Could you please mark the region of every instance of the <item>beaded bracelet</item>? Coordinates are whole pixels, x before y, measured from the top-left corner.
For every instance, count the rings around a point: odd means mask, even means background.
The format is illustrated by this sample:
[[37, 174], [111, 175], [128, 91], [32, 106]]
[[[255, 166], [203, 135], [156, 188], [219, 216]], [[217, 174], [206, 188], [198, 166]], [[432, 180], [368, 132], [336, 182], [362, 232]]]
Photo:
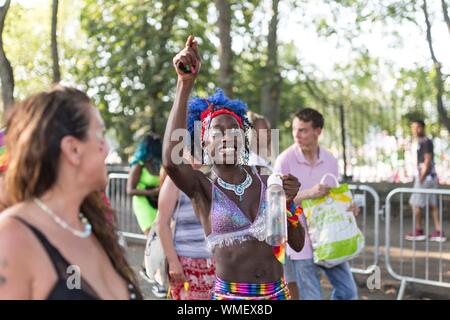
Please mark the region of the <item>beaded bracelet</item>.
[[291, 202], [290, 206], [286, 209], [287, 219], [290, 224], [295, 228], [298, 227], [299, 221], [299, 217], [303, 212], [303, 210], [301, 206], [297, 206], [293, 203], [295, 202]]

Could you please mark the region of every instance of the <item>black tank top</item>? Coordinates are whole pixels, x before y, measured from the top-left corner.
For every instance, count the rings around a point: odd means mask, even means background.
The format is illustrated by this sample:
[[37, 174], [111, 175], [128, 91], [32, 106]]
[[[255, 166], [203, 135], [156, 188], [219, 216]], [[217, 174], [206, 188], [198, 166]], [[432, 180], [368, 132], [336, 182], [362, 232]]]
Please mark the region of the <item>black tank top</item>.
[[[80, 289], [69, 289], [68, 282], [68, 278], [73, 274], [68, 272], [68, 269], [71, 264], [67, 261], [57, 249], [51, 244], [43, 233], [20, 217], [14, 217], [30, 229], [39, 241], [47, 253], [52, 263], [58, 278], [47, 298], [47, 300], [100, 300], [100, 298], [93, 288], [81, 277], [80, 281], [81, 287]], [[130, 295], [130, 300], [134, 300], [138, 298], [137, 291], [133, 284], [128, 283], [128, 288]]]

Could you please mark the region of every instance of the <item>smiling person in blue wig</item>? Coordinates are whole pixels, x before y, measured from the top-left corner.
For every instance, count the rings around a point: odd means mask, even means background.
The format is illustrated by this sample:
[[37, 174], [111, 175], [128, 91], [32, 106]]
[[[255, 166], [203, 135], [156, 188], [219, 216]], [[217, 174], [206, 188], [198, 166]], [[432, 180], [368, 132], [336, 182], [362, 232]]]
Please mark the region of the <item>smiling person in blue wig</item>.
[[[279, 251], [265, 242], [265, 217], [266, 213], [265, 196], [267, 177], [260, 174], [260, 168], [246, 165], [248, 146], [247, 132], [249, 128], [249, 123], [246, 115], [248, 107], [242, 101], [229, 99], [221, 90], [206, 98], [193, 98], [189, 103], [189, 98], [201, 65], [197, 41], [190, 35], [184, 49], [174, 57], [173, 62], [178, 78], [175, 98], [165, 132], [163, 150], [163, 166], [173, 182], [190, 198], [207, 237], [207, 244], [212, 251], [216, 266], [216, 277], [212, 299], [241, 299], [260, 300], [264, 299], [277, 300], [287, 299], [289, 295], [283, 276], [282, 260]], [[193, 151], [194, 157], [210, 167], [207, 173], [195, 169], [188, 163], [179, 163], [172, 154], [179, 146], [180, 141], [171, 137], [180, 130], [187, 128], [191, 134], [191, 144], [202, 152]], [[303, 248], [304, 230], [293, 222], [288, 228], [288, 243], [298, 251]], [[288, 200], [287, 209], [298, 191], [300, 184], [294, 176], [283, 176], [283, 186]]]

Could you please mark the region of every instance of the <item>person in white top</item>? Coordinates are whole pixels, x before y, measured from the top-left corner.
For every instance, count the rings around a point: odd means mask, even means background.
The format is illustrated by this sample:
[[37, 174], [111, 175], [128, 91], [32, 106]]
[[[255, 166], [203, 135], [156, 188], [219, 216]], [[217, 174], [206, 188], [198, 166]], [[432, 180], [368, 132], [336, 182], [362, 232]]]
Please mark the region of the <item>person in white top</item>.
[[260, 166], [266, 168], [267, 170], [266, 174], [271, 174], [273, 171], [273, 165], [271, 159], [271, 127], [269, 121], [263, 116], [253, 112], [249, 112], [248, 115], [252, 128], [250, 136], [250, 150], [249, 154], [248, 165], [253, 166]]

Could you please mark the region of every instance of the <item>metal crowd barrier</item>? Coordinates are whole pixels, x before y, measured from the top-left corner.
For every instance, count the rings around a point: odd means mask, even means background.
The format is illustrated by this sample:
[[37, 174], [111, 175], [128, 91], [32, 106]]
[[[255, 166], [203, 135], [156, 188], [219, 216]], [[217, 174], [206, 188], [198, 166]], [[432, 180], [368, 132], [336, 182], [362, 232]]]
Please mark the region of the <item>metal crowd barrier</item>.
[[[381, 213], [380, 208], [380, 199], [378, 193], [372, 187], [365, 185], [355, 185], [351, 184], [349, 187], [353, 195], [354, 201], [361, 209], [361, 213], [357, 218], [359, 226], [365, 238], [365, 247], [359, 255], [350, 261], [351, 269], [353, 273], [369, 275], [373, 273], [378, 264], [379, 256], [379, 217]], [[373, 215], [373, 224], [370, 224], [369, 218], [371, 218], [368, 214], [370, 211]]]
[[126, 238], [129, 238], [141, 240], [146, 240], [145, 235], [141, 232], [132, 208], [132, 198], [126, 193], [126, 188], [128, 177], [128, 173], [112, 173], [108, 175], [109, 180], [108, 185], [106, 190], [106, 194], [110, 201], [112, 208], [117, 211], [118, 227], [120, 235]]
[[[444, 210], [450, 208], [450, 190], [442, 189], [428, 189], [398, 188], [391, 191], [386, 198], [386, 223], [385, 232], [386, 242], [385, 259], [386, 267], [390, 275], [394, 278], [401, 281], [399, 292], [397, 298], [399, 300], [403, 298], [407, 283], [414, 283], [447, 288], [450, 288], [450, 248], [448, 244], [443, 242], [431, 243], [428, 236], [431, 232], [429, 224], [430, 222], [430, 196], [434, 194], [437, 198], [437, 203], [440, 224], [442, 230], [445, 230], [443, 218]], [[421, 209], [421, 214], [426, 238], [423, 242], [417, 240], [409, 242], [404, 239], [405, 233], [411, 230], [416, 230], [416, 218], [412, 211], [405, 217], [404, 208], [410, 208], [408, 203], [404, 204], [404, 194], [410, 195], [414, 193], [425, 194], [426, 199], [425, 208]], [[397, 222], [395, 217], [392, 216], [396, 204], [392, 199], [399, 195], [398, 214], [398, 229], [394, 226]], [[398, 231], [398, 247], [394, 247], [394, 241], [397, 236], [391, 236], [391, 233], [396, 235], [396, 228]], [[411, 228], [405, 228], [406, 219], [411, 219]], [[400, 260], [394, 261], [393, 254], [399, 256]], [[410, 248], [405, 248], [405, 243], [410, 244]], [[447, 206], [442, 205], [444, 201], [447, 202]]]

